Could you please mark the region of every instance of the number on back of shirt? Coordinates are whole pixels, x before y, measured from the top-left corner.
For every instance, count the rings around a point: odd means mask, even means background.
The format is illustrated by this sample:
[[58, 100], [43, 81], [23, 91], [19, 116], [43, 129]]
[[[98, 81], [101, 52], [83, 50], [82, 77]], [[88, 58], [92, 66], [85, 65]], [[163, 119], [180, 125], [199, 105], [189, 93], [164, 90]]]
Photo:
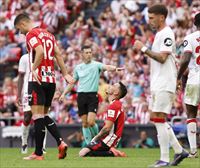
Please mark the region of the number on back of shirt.
[[46, 59], [53, 60], [53, 56], [52, 55], [54, 54], [52, 54], [54, 46], [52, 41], [48, 39], [47, 40], [43, 39], [42, 40], [44, 51], [44, 59]]

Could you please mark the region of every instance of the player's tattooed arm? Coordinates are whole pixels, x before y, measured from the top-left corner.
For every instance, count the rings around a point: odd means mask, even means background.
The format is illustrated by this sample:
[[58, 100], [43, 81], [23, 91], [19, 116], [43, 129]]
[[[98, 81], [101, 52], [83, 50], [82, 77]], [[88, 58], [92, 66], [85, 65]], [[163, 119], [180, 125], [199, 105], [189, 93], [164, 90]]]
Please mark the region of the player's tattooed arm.
[[188, 52], [185, 52], [184, 55], [181, 60], [180, 67], [178, 72], [178, 76], [177, 79], [180, 80], [183, 74], [187, 68], [189, 64], [190, 60], [192, 56], [192, 53]]
[[99, 133], [99, 134], [94, 137], [93, 141], [95, 141], [96, 142], [109, 133], [110, 130], [107, 128], [103, 127]]
[[95, 141], [96, 142], [102, 138], [106, 135], [109, 134], [110, 130], [112, 129], [113, 123], [112, 121], [108, 120], [106, 120], [105, 123], [104, 127], [102, 128], [98, 134], [94, 137], [92, 141]]

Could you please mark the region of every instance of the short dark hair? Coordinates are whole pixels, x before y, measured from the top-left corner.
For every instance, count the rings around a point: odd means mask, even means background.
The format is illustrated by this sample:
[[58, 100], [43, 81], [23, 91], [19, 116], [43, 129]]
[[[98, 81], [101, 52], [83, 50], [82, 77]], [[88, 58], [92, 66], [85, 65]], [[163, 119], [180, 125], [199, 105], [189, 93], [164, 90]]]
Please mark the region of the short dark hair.
[[198, 27], [200, 27], [200, 13], [199, 13], [195, 15], [194, 21], [194, 25]]
[[165, 5], [161, 4], [156, 4], [152, 6], [148, 9], [148, 13], [150, 13], [164, 15], [165, 19], [167, 17], [168, 13], [168, 11]]
[[120, 86], [120, 94], [119, 99], [124, 98], [122, 97], [126, 96], [127, 92], [127, 89], [125, 85], [121, 82], [119, 82]]
[[85, 49], [91, 49], [91, 46], [87, 45], [83, 45], [81, 49], [83, 51]]
[[22, 20], [30, 20], [30, 18], [28, 14], [26, 13], [22, 13], [18, 15], [17, 15], [14, 21], [14, 26], [15, 26]]

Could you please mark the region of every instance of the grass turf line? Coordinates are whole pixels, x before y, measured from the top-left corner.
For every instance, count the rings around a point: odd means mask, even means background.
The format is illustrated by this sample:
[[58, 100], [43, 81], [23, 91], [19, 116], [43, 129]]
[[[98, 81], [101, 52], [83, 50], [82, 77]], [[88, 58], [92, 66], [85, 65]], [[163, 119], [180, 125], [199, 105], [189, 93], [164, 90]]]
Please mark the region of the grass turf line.
[[[137, 149], [131, 148], [119, 149], [125, 152], [129, 156], [126, 158], [105, 158], [107, 157], [79, 158], [78, 153], [80, 149], [76, 148], [70, 148], [68, 151], [68, 157], [63, 160], [57, 160], [57, 148], [47, 148], [47, 154], [45, 154], [45, 161], [30, 161], [22, 160], [23, 157], [28, 155], [23, 155], [20, 153], [20, 149], [16, 148], [0, 148], [0, 168], [146, 168], [156, 160], [159, 159], [159, 149]], [[187, 158], [177, 167], [180, 168], [200, 168], [200, 158], [195, 159], [191, 159]], [[170, 153], [171, 161], [173, 157], [173, 153], [171, 149]], [[29, 148], [29, 154], [34, 150]], [[198, 152], [200, 153], [200, 149]]]

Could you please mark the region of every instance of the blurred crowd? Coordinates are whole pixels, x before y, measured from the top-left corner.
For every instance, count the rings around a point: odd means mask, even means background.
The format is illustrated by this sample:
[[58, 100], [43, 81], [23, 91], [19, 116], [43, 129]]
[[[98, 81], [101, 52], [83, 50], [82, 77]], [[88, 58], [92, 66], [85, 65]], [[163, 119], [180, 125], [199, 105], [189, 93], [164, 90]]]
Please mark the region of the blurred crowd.
[[[95, 60], [120, 67], [125, 67], [125, 71], [119, 73], [102, 72], [99, 86], [99, 107], [97, 115], [98, 120], [104, 119], [106, 110], [108, 105], [107, 97], [105, 93], [108, 84], [114, 83], [120, 81], [124, 82], [128, 88], [128, 94], [123, 100], [124, 109], [126, 113], [126, 124], [136, 124], [134, 123], [145, 124], [149, 123], [150, 114], [148, 110], [149, 92], [149, 75], [150, 71], [149, 64], [149, 59], [143, 54], [134, 50], [133, 44], [136, 39], [140, 39], [149, 47], [151, 47], [155, 33], [150, 28], [148, 24], [148, 7], [156, 2], [164, 3], [168, 8], [169, 12], [167, 20], [167, 24], [172, 27], [176, 37], [177, 47], [177, 61], [180, 57], [182, 52], [182, 44], [184, 36], [195, 30], [193, 23], [193, 18], [196, 12], [200, 10], [200, 0], [162, 0], [158, 1], [152, 0], [113, 0], [100, 14], [97, 18], [85, 16], [85, 10], [90, 9], [95, 9], [102, 0], [54, 0], [0, 0], [0, 67], [10, 66], [10, 62], [18, 62], [21, 55], [27, 53], [25, 43], [25, 38], [14, 29], [13, 21], [16, 15], [22, 12], [28, 13], [38, 26], [45, 28], [56, 36], [63, 57], [68, 71], [72, 74], [75, 66], [81, 62], [81, 55], [80, 50], [82, 45], [85, 44], [92, 46]], [[57, 89], [50, 111], [50, 115], [59, 123], [64, 124], [79, 123], [80, 119], [77, 113], [78, 109], [76, 99], [76, 86], [70, 94], [66, 95], [66, 99], [61, 103], [57, 99], [67, 85], [61, 76], [60, 72], [56, 67]], [[0, 116], [3, 117], [24, 115], [16, 105], [17, 85], [17, 74], [16, 72], [9, 76], [4, 76], [0, 75], [0, 79], [3, 81], [0, 90]], [[183, 92], [179, 92], [175, 97], [171, 114], [167, 117], [169, 121], [173, 116], [186, 116], [186, 111], [183, 102]], [[19, 125], [19, 120], [14, 123]], [[187, 77], [187, 74], [185, 74], [184, 81]], [[15, 70], [18, 67], [14, 66]]]

